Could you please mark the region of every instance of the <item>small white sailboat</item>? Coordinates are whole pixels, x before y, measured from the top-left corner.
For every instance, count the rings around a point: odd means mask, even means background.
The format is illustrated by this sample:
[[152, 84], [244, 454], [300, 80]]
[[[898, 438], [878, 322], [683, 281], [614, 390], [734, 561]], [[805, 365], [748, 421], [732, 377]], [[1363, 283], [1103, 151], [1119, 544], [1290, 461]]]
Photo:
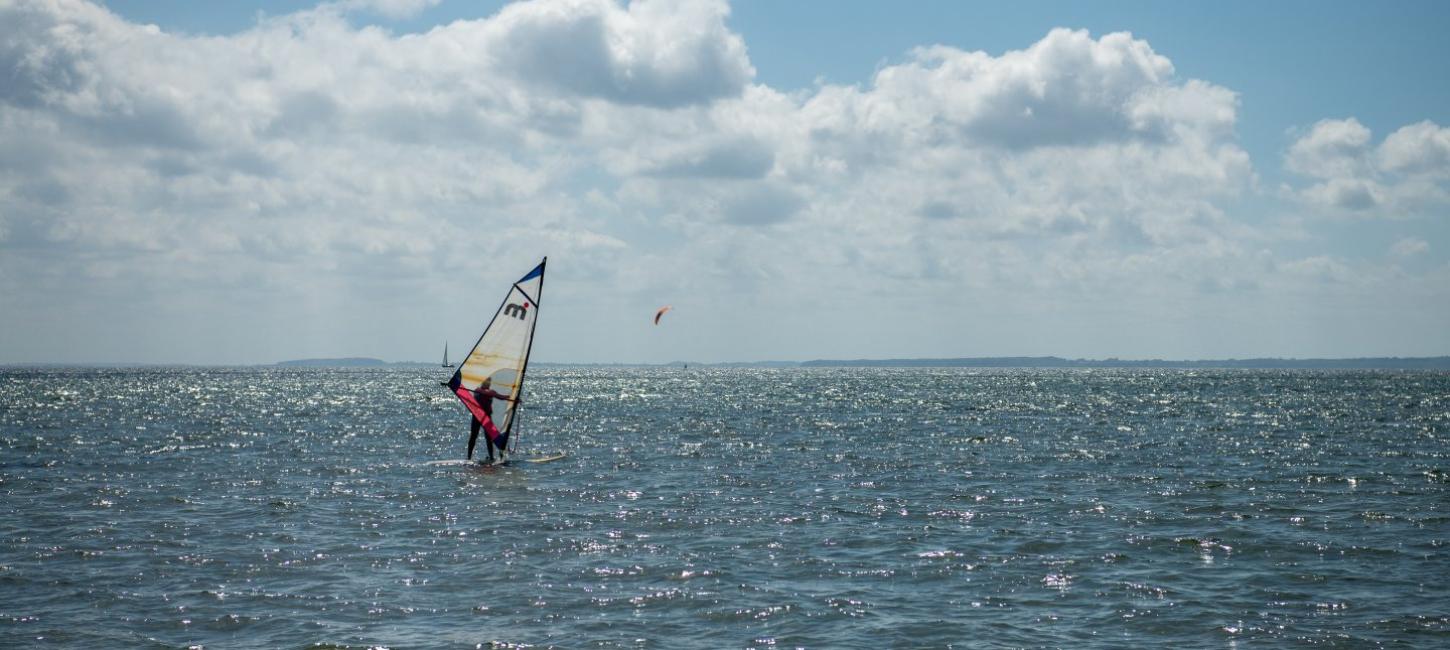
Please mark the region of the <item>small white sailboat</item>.
[[446, 368], [450, 368], [454, 367], [454, 364], [451, 364], [448, 359], [448, 347], [445, 341], [445, 349], [443, 354], [443, 358], [441, 367]]

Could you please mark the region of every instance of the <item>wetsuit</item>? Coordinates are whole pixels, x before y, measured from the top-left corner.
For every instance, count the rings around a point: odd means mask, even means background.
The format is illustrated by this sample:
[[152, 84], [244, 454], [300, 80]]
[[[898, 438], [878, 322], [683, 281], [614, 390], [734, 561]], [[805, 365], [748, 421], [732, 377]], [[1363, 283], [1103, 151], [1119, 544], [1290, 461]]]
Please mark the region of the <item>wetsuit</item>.
[[486, 442], [489, 460], [493, 460], [495, 447], [502, 449], [506, 448], [507, 441], [506, 436], [500, 433], [492, 422], [493, 414], [493, 399], [507, 400], [508, 396], [499, 393], [490, 389], [480, 386], [472, 391], [473, 396], [487, 415], [488, 419], [482, 422], [476, 417], [471, 418], [471, 433], [468, 445], [467, 458], [471, 459], [478, 435], [481, 427], [487, 432]]

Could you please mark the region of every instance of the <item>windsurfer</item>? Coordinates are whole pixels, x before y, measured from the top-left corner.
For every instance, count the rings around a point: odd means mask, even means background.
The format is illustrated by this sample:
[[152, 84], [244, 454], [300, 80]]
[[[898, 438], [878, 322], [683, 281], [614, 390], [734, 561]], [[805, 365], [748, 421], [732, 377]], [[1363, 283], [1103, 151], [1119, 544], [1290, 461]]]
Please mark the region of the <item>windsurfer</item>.
[[495, 448], [498, 448], [498, 458], [500, 462], [504, 459], [507, 442], [506, 436], [501, 434], [493, 423], [493, 400], [516, 401], [508, 396], [497, 392], [491, 389], [491, 379], [485, 378], [481, 384], [471, 392], [473, 396], [488, 417], [481, 422], [476, 416], [472, 417], [470, 438], [468, 443], [467, 458], [471, 460], [478, 435], [481, 428], [486, 431], [487, 462], [491, 464], [495, 462]]

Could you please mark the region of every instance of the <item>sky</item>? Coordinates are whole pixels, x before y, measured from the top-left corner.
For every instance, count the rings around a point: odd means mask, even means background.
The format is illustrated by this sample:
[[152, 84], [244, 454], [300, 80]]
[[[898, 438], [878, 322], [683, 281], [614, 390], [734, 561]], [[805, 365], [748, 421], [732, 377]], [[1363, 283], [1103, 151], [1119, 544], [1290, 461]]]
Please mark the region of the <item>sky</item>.
[[[525, 2], [366, 0], [201, 3], [177, 0], [0, 0], [0, 362], [250, 364], [300, 358], [364, 356], [394, 361], [439, 359], [446, 341], [457, 358], [481, 333], [512, 281], [549, 256], [533, 358], [552, 362], [646, 362], [1050, 355], [1078, 358], [1200, 358], [1450, 355], [1450, 39], [1450, 3], [1339, 3], [696, 1], [533, 0]], [[674, 305], [657, 327], [655, 309]]]

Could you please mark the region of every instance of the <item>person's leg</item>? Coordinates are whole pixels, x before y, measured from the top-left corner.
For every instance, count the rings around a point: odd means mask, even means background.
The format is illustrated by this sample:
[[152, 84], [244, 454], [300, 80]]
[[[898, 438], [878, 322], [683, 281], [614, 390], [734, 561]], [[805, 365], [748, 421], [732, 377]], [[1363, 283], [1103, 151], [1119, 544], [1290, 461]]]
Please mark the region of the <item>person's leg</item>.
[[[478, 419], [472, 418], [470, 427], [471, 432], [468, 444], [467, 459], [471, 460], [480, 429], [480, 423]], [[492, 456], [492, 451], [490, 446], [490, 459]]]
[[503, 440], [500, 438], [500, 434], [490, 418], [484, 421], [482, 425], [487, 435], [487, 442], [490, 462], [495, 458], [495, 448], [499, 449], [501, 458], [503, 449], [502, 444]]

